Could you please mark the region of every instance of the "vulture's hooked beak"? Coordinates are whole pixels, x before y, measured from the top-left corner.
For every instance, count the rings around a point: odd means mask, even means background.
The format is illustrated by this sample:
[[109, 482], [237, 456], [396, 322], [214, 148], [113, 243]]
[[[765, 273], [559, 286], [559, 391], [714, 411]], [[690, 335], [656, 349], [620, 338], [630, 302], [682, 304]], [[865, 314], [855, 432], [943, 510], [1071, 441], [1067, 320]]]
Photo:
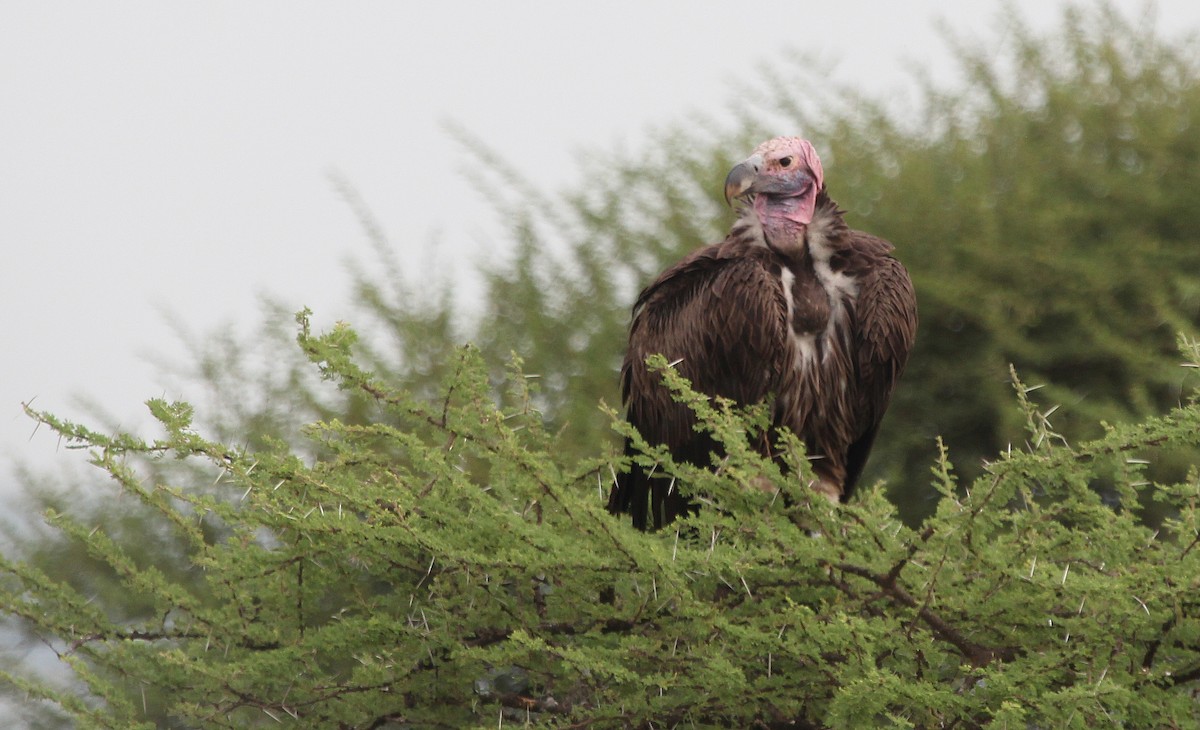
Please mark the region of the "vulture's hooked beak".
[[732, 205], [733, 200], [743, 198], [749, 191], [757, 177], [763, 162], [761, 155], [755, 154], [735, 166], [728, 174], [725, 183], [725, 198], [728, 205]]

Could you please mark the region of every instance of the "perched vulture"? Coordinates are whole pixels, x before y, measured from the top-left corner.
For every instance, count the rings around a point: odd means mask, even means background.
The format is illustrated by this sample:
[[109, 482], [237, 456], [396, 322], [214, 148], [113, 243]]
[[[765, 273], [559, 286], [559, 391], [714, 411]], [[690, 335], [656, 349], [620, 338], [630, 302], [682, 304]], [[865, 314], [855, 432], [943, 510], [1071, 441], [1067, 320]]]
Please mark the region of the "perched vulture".
[[[787, 427], [804, 442], [817, 479], [811, 486], [835, 501], [847, 499], [859, 478], [893, 390], [908, 358], [917, 327], [916, 301], [910, 279], [888, 241], [847, 227], [841, 209], [827, 196], [821, 163], [811, 143], [799, 137], [782, 137], [765, 142], [729, 173], [725, 183], [726, 200], [742, 202], [740, 215], [725, 240], [697, 250], [667, 270], [641, 292], [633, 308], [628, 350], [620, 374], [627, 419], [648, 442], [666, 445], [676, 460], [707, 466], [717, 445], [708, 435], [693, 431], [694, 416], [688, 407], [674, 402], [660, 376], [646, 368], [646, 357], [660, 352], [702, 394], [725, 397], [740, 405], [768, 402], [774, 427]], [[619, 474], [607, 505], [611, 513], [629, 513], [636, 528], [660, 528], [692, 507], [670, 481], [634, 463], [629, 472]]]

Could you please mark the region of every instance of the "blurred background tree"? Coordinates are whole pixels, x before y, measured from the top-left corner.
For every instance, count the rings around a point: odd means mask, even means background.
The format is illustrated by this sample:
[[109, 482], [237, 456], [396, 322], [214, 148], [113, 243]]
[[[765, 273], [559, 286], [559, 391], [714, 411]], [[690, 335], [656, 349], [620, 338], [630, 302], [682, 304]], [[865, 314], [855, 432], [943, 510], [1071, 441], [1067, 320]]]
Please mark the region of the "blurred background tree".
[[[662, 268], [697, 247], [722, 238], [733, 217], [721, 198], [720, 183], [730, 166], [767, 136], [799, 133], [813, 140], [824, 161], [831, 195], [847, 210], [851, 225], [890, 239], [913, 276], [922, 308], [919, 340], [869, 463], [866, 480], [884, 479], [904, 518], [914, 524], [931, 512], [937, 499], [928, 475], [941, 434], [965, 481], [980, 473], [982, 461], [1022, 439], [1022, 414], [1013, 407], [1008, 368], [1013, 363], [1028, 384], [1044, 384], [1041, 400], [1060, 406], [1053, 423], [1073, 441], [1096, 437], [1100, 421], [1128, 422], [1176, 406], [1185, 384], [1174, 339], [1181, 332], [1194, 335], [1200, 324], [1200, 69], [1194, 40], [1167, 40], [1145, 24], [1105, 7], [1067, 10], [1055, 32], [1035, 34], [1011, 12], [989, 44], [952, 40], [961, 76], [949, 85], [925, 80], [909, 110], [835, 86], [807, 60], [790, 58], [762, 70], [735, 103], [736, 123], [690, 118], [671, 128], [649, 132], [638, 151], [596, 154], [582, 163], [582, 185], [549, 193], [466, 131], [451, 130], [489, 170], [480, 186], [506, 224], [481, 267], [485, 288], [481, 304], [457, 299], [449, 276], [416, 281], [349, 182], [334, 181], [374, 244], [375, 258], [352, 266], [362, 363], [415, 394], [434, 392], [458, 343], [475, 342], [499, 383], [513, 352], [540, 381], [536, 403], [561, 449], [573, 457], [595, 456], [617, 440], [597, 403], [618, 403], [617, 376], [632, 299]], [[186, 335], [193, 356], [177, 373], [212, 437], [256, 446], [279, 439], [298, 445], [299, 426], [334, 416], [352, 425], [386, 418], [367, 398], [323, 386], [294, 344], [293, 303], [268, 302], [255, 331]], [[31, 477], [22, 513], [48, 506], [79, 514], [113, 534], [139, 534], [139, 505], [91, 504], [60, 485]], [[96, 594], [114, 590], [102, 569], [80, 572], [71, 547], [49, 531], [38, 541], [23, 526], [8, 529], [6, 554], [19, 554], [72, 583], [90, 581]], [[1191, 455], [1160, 456], [1148, 477], [1173, 480]], [[169, 554], [151, 532], [142, 545]]]
[[[1111, 7], [1067, 10], [1056, 32], [1039, 36], [1011, 12], [990, 45], [952, 39], [962, 76], [948, 87], [925, 80], [911, 110], [832, 85], [807, 59], [789, 59], [762, 70], [757, 84], [736, 101], [737, 125], [695, 119], [650, 135], [637, 152], [587, 158], [578, 188], [547, 193], [464, 130], [451, 130], [490, 173], [479, 185], [508, 227], [481, 268], [485, 286], [482, 305], [456, 300], [449, 278], [416, 286], [366, 206], [343, 180], [337, 183], [374, 243], [377, 260], [352, 267], [361, 328], [373, 334], [363, 348], [372, 367], [418, 389], [438, 380], [454, 343], [473, 341], [499, 374], [513, 352], [541, 379], [542, 410], [573, 454], [590, 454], [614, 438], [595, 404], [619, 402], [616, 379], [633, 298], [662, 268], [699, 246], [722, 238], [733, 218], [719, 191], [725, 171], [763, 138], [796, 132], [813, 139], [824, 160], [831, 194], [847, 211], [850, 224], [890, 239], [915, 280], [922, 315], [918, 342], [868, 467], [867, 479], [884, 478], [907, 520], [916, 522], [933, 506], [926, 476], [937, 435], [944, 437], [966, 478], [978, 475], [982, 461], [1020, 439], [1020, 417], [1011, 406], [1010, 363], [1059, 407], [1054, 425], [1070, 438], [1095, 438], [1099, 421], [1126, 422], [1177, 405], [1185, 376], [1177, 365], [1176, 334], [1196, 332], [1200, 319], [1200, 92], [1195, 42], [1164, 40], [1147, 21], [1131, 21]], [[305, 363], [285, 351], [293, 308], [275, 303], [262, 339], [196, 338], [193, 381], [208, 383], [219, 398], [226, 433], [279, 433], [303, 411], [315, 417], [355, 411], [351, 402], [324, 403], [304, 381]], [[288, 368], [275, 359], [257, 372], [247, 369], [247, 354], [277, 347]], [[1180, 461], [1153, 465], [1152, 475], [1168, 478], [1181, 469]]]

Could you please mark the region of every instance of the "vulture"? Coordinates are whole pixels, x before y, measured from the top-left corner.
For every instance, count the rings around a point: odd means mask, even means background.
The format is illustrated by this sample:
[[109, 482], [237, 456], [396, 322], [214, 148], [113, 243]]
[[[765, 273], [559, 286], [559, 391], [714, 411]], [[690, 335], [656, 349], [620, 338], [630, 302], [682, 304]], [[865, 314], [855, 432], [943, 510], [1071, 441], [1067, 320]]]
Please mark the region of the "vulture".
[[[893, 245], [879, 237], [849, 228], [838, 205], [827, 195], [822, 166], [811, 142], [797, 137], [779, 137], [763, 143], [747, 159], [733, 167], [725, 181], [726, 202], [741, 207], [737, 218], [725, 240], [699, 248], [665, 271], [636, 298], [620, 380], [626, 417], [648, 443], [665, 445], [676, 461], [710, 466], [719, 447], [709, 435], [694, 430], [695, 416], [687, 406], [675, 402], [658, 374], [647, 367], [646, 357], [661, 353], [702, 395], [723, 397], [739, 405], [767, 403], [773, 430], [786, 426], [805, 444], [816, 478], [810, 486], [834, 501], [846, 501], [860, 476], [894, 388], [908, 358], [917, 328], [916, 300], [908, 272], [892, 254]], [[695, 507], [670, 480], [633, 462], [628, 472], [619, 472], [607, 506], [612, 514], [628, 513], [637, 529], [658, 529]], [[760, 446], [765, 456], [772, 456], [769, 436]], [[626, 454], [635, 453], [627, 438]]]

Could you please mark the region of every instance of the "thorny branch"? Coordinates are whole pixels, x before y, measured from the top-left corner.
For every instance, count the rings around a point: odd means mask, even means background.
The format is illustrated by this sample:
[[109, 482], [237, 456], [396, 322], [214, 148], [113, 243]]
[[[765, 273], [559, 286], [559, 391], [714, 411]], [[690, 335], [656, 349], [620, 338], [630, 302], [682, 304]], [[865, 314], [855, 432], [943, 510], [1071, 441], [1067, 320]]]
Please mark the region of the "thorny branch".
[[[482, 443], [475, 435], [458, 431], [448, 425], [448, 413], [450, 398], [449, 392], [444, 400], [441, 418], [434, 417], [420, 409], [414, 408], [364, 378], [356, 384], [365, 393], [376, 400], [395, 407], [404, 407], [408, 413], [421, 419], [427, 424], [447, 434], [451, 441], [461, 439], [480, 445], [493, 454], [499, 454], [494, 445]], [[518, 459], [517, 463], [523, 471], [535, 479], [544, 493], [554, 501], [570, 517], [570, 513], [558, 494], [525, 459]], [[637, 567], [638, 561], [626, 548], [607, 523], [601, 523], [600, 527], [611, 540], [612, 544], [627, 560], [630, 567]]]
[[[951, 644], [975, 666], [982, 667], [995, 660], [1007, 661], [1016, 657], [1018, 652], [1015, 647], [989, 647], [970, 641], [961, 631], [925, 605], [920, 604], [911, 594], [898, 583], [898, 572], [893, 570], [886, 574], [879, 574], [857, 565], [842, 563], [825, 563], [826, 567], [863, 578], [876, 585], [886, 597], [894, 603], [909, 609], [916, 609], [917, 615], [931, 630], [935, 635]], [[832, 581], [834, 585], [844, 592], [853, 595], [844, 582]]]

